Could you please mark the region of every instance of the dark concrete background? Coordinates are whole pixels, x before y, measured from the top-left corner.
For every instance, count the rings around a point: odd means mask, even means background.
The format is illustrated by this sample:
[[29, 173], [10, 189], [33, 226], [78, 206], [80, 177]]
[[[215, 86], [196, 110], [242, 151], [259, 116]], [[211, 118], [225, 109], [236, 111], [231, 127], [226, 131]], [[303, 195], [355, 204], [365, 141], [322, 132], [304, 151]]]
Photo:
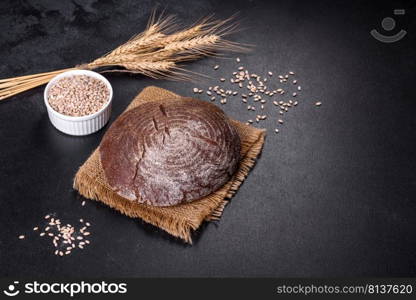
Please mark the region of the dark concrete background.
[[[101, 204], [89, 201], [82, 207], [78, 196], [72, 189], [72, 178], [78, 168], [98, 144], [106, 129], [87, 137], [71, 137], [60, 133], [49, 123], [42, 97], [42, 87], [0, 103], [0, 276], [374, 276], [414, 276], [416, 272], [416, 181], [415, 134], [416, 130], [415, 69], [415, 5], [410, 2], [390, 1], [385, 3], [372, 1], [166, 1], [158, 4], [188, 24], [211, 12], [224, 19], [239, 10], [242, 25], [246, 30], [233, 36], [233, 40], [257, 45], [255, 52], [240, 56], [244, 66], [257, 73], [295, 71], [302, 86], [299, 107], [288, 114], [280, 134], [274, 135], [272, 120], [263, 123], [269, 132], [262, 156], [218, 223], [205, 225], [195, 236], [193, 246], [185, 245], [153, 227], [123, 216]], [[52, 70], [86, 62], [110, 50], [144, 28], [150, 11], [157, 3], [152, 1], [2, 1], [0, 5], [0, 78]], [[92, 222], [92, 245], [65, 258], [54, 257], [50, 243], [31, 234], [31, 229], [50, 211], [66, 222], [75, 223], [81, 216]], [[107, 75], [115, 90], [112, 122], [140, 90], [149, 85], [156, 85], [189, 96], [195, 84], [148, 79], [142, 76]], [[396, 16], [397, 28], [408, 30], [408, 36], [395, 44], [383, 44], [372, 38], [368, 31], [380, 27], [381, 18], [392, 16], [393, 8], [406, 8], [406, 16]], [[228, 77], [235, 67], [235, 60], [212, 58], [188, 64], [190, 70], [218, 77]], [[249, 115], [236, 98], [235, 102], [222, 107], [233, 119], [246, 120]], [[197, 85], [203, 89], [217, 81], [212, 79]], [[219, 62], [221, 69], [215, 73], [211, 67]], [[28, 234], [24, 242], [17, 239], [19, 234]], [[313, 105], [314, 101], [324, 102], [319, 109]]]

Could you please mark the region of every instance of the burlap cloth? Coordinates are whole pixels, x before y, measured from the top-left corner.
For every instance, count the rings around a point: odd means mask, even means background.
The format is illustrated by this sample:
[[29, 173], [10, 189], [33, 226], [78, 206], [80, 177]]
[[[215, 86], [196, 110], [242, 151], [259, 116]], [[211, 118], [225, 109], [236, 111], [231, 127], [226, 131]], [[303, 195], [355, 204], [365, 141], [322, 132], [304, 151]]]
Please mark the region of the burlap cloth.
[[[265, 131], [244, 124], [238, 121], [230, 120], [237, 130], [241, 140], [241, 160], [238, 170], [231, 180], [220, 189], [204, 198], [189, 203], [168, 207], [155, 207], [130, 201], [114, 193], [106, 181], [100, 159], [99, 146], [90, 156], [77, 172], [74, 179], [74, 187], [84, 198], [100, 201], [130, 217], [139, 218], [164, 230], [173, 236], [178, 237], [191, 244], [191, 232], [199, 227], [203, 221], [208, 221], [219, 219], [226, 204], [235, 193], [248, 174], [261, 150], [264, 143]], [[180, 96], [161, 88], [151, 86], [146, 88], [136, 96], [126, 110], [127, 111], [145, 102], [172, 98]]]

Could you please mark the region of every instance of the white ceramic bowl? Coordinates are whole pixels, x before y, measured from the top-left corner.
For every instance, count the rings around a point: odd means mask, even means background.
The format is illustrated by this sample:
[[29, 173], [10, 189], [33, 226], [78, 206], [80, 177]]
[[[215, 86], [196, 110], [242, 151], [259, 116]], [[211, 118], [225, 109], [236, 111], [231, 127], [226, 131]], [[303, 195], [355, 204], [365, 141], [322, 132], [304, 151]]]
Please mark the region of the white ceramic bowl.
[[[111, 85], [107, 79], [101, 75], [95, 72], [86, 70], [70, 70], [54, 77], [47, 85], [44, 91], [44, 100], [51, 123], [60, 131], [70, 135], [74, 135], [79, 136], [91, 134], [101, 129], [109, 120], [111, 113], [111, 107], [113, 95], [113, 90]], [[90, 115], [77, 117], [64, 115], [54, 110], [50, 105], [48, 101], [48, 93], [50, 88], [55, 82], [64, 77], [72, 76], [74, 75], [84, 75], [96, 78], [102, 81], [109, 88], [109, 101], [98, 111]]]

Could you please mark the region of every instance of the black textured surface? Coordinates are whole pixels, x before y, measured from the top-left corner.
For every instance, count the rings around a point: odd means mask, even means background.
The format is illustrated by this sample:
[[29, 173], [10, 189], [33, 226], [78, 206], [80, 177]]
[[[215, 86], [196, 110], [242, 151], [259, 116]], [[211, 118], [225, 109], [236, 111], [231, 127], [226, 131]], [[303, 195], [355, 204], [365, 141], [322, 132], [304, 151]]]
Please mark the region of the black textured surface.
[[[299, 107], [288, 114], [279, 135], [269, 132], [262, 156], [218, 223], [205, 225], [192, 246], [184, 245], [153, 227], [123, 216], [103, 205], [88, 200], [84, 208], [72, 187], [72, 179], [77, 169], [99, 143], [105, 129], [88, 137], [71, 137], [60, 133], [49, 123], [40, 88], [0, 103], [0, 275], [93, 276], [414, 276], [416, 272], [416, 178], [415, 138], [416, 126], [415, 57], [416, 9], [411, 2], [391, 1], [387, 4], [369, 1], [167, 1], [161, 6], [190, 23], [211, 12], [225, 18], [239, 10], [245, 32], [234, 35], [234, 40], [258, 45], [253, 53], [240, 55], [244, 66], [257, 73], [295, 71], [303, 88]], [[156, 4], [151, 1], [75, 1], [2, 1], [0, 5], [0, 78], [27, 74], [65, 67], [88, 61], [108, 51], [144, 28], [150, 11]], [[64, 222], [75, 223], [80, 216], [92, 222], [92, 245], [65, 258], [54, 257], [50, 243], [30, 233], [48, 212], [56, 213]], [[186, 96], [191, 95], [194, 84], [153, 80], [139, 76], [107, 75], [115, 90], [113, 121], [139, 91], [147, 85], [157, 85]], [[382, 44], [368, 34], [372, 28], [380, 28], [381, 19], [392, 15], [393, 8], [406, 8], [406, 16], [395, 16], [397, 27], [409, 32], [403, 40], [393, 44]], [[188, 65], [191, 70], [219, 77], [228, 77], [235, 67], [234, 60], [206, 59]], [[222, 108], [234, 118], [246, 121], [249, 112], [236, 100]], [[222, 68], [215, 73], [211, 67], [219, 61]], [[274, 118], [263, 124], [272, 130]], [[28, 234], [24, 242], [17, 239], [19, 234]], [[312, 104], [318, 100], [324, 103], [318, 109]], [[213, 84], [213, 79], [200, 87]]]

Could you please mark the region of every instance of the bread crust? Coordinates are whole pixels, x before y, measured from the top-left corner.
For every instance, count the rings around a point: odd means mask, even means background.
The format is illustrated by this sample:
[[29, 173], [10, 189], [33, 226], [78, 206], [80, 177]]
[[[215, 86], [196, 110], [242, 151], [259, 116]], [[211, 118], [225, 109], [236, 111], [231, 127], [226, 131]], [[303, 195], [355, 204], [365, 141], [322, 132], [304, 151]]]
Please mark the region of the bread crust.
[[240, 140], [236, 130], [230, 123], [228, 118], [221, 109], [210, 103], [195, 99], [182, 97], [174, 99], [144, 103], [120, 116], [112, 125], [103, 137], [100, 147], [100, 157], [106, 179], [115, 192], [129, 200], [156, 206], [170, 206], [199, 199], [217, 190], [227, 182], [237, 169], [240, 158]]

